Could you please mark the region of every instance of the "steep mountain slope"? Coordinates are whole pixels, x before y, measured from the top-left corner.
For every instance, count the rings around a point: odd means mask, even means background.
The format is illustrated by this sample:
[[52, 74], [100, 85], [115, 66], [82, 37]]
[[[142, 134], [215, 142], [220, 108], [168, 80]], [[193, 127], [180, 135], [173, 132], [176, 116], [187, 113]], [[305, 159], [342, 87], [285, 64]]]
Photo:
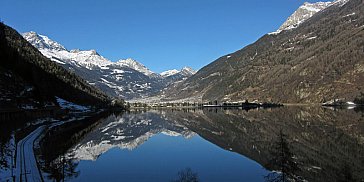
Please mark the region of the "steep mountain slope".
[[350, 101], [361, 94], [364, 90], [363, 82], [364, 78], [364, 5], [362, 0], [341, 1], [337, 1], [327, 8], [317, 13], [302, 23], [298, 27], [275, 34], [265, 35], [256, 42], [234, 53], [221, 57], [205, 67], [181, 84], [166, 91], [167, 100], [186, 98], [192, 98], [205, 101], [218, 100], [228, 101], [232, 100], [257, 99], [263, 101], [269, 101], [311, 103], [315, 103], [336, 98], [344, 98]]
[[[185, 72], [181, 75], [168, 78], [163, 77], [159, 74], [153, 72], [140, 63], [132, 59], [119, 60], [118, 62], [112, 62], [98, 54], [95, 50], [84, 51], [78, 50], [73, 50], [69, 51], [65, 47], [43, 35], [39, 35], [34, 32], [23, 33], [23, 37], [39, 50], [42, 54], [83, 78], [93, 85], [99, 88], [110, 96], [124, 98], [128, 100], [138, 98], [142, 98], [157, 94], [166, 87], [172, 83], [185, 79], [192, 74]], [[191, 73], [194, 73], [193, 69]]]
[[[13, 29], [1, 23], [0, 24], [0, 74], [4, 82], [0, 82], [1, 93], [2, 97], [1, 101], [7, 101], [2, 107], [7, 108], [16, 107], [23, 103], [31, 102], [42, 106], [50, 102], [55, 103], [55, 96], [77, 103], [87, 105], [106, 105], [110, 103], [110, 98], [97, 89], [91, 86], [83, 80], [45, 57], [19, 34]], [[48, 40], [50, 45], [54, 45], [54, 49], [63, 50], [63, 47]], [[46, 45], [39, 44], [39, 46], [44, 46]], [[6, 103], [12, 103], [12, 106]]]

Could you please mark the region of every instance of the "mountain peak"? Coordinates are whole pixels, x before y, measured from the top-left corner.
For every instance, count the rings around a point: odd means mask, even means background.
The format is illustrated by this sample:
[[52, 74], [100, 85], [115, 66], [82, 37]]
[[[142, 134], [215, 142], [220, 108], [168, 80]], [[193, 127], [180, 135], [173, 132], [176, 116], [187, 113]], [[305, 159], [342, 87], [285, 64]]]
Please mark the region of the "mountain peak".
[[128, 64], [135, 65], [133, 64], [137, 65], [140, 65], [146, 67], [137, 61], [131, 58], [126, 58], [128, 59], [121, 59], [117, 62], [120, 63], [124, 64]]
[[191, 76], [195, 74], [196, 72], [196, 71], [189, 67], [183, 67], [180, 71], [175, 69], [165, 71], [159, 74], [161, 75], [161, 76], [166, 78], [167, 77], [179, 74], [185, 76]]
[[59, 43], [52, 40], [48, 37], [43, 35], [37, 34], [36, 32], [32, 31], [24, 33], [21, 35], [29, 42], [37, 48], [40, 49], [46, 49], [60, 51], [67, 51], [67, 49]]
[[312, 3], [306, 2], [296, 10], [284, 23], [278, 30], [280, 32], [284, 30], [288, 30], [296, 28], [302, 23], [313, 16], [313, 15], [322, 10], [328, 7], [333, 3], [329, 2], [322, 2]]
[[78, 53], [82, 50], [78, 49], [73, 49], [69, 51], [72, 53]]
[[196, 73], [196, 71], [190, 67], [186, 67], [182, 68], [181, 72], [189, 75], [192, 75]]
[[171, 69], [173, 70], [168, 70], [161, 73], [159, 74], [163, 77], [166, 77], [174, 75], [179, 73], [181, 71], [179, 71], [175, 69]]
[[118, 65], [130, 68], [145, 74], [149, 76], [155, 75], [156, 74], [147, 68], [147, 67], [135, 60], [130, 58], [126, 58], [128, 59], [122, 59], [117, 62]]
[[98, 52], [96, 50], [92, 49], [91, 51], [90, 49], [91, 55], [98, 55], [99, 56]]
[[289, 30], [297, 28], [299, 26], [308, 19], [310, 18], [317, 13], [331, 6], [336, 5], [342, 6], [346, 4], [349, 0], [334, 0], [336, 1], [328, 2], [320, 2], [312, 3], [306, 2], [297, 9], [280, 27], [277, 31], [268, 34], [278, 34], [283, 31], [285, 30]]

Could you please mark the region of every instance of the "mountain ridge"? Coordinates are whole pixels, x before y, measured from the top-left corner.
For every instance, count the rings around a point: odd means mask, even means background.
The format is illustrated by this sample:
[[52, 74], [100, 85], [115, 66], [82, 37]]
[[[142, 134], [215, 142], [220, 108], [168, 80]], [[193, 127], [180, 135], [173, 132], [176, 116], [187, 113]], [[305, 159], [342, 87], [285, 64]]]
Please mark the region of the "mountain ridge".
[[[97, 53], [96, 50], [82, 50], [76, 49], [68, 51], [66, 48], [57, 42], [52, 40], [46, 36], [38, 34], [34, 32], [27, 32], [22, 34], [33, 46], [37, 47], [42, 54], [61, 65], [65, 68], [80, 76], [91, 84], [97, 87], [112, 97], [120, 97], [128, 100], [138, 98], [143, 98], [157, 94], [173, 83], [185, 79], [196, 72], [190, 68], [182, 70], [182, 72], [171, 77], [166, 78], [157, 73], [155, 73], [139, 62], [131, 58], [125, 59], [121, 59], [117, 62], [113, 62], [102, 56]], [[55, 44], [55, 48], [51, 46]]]

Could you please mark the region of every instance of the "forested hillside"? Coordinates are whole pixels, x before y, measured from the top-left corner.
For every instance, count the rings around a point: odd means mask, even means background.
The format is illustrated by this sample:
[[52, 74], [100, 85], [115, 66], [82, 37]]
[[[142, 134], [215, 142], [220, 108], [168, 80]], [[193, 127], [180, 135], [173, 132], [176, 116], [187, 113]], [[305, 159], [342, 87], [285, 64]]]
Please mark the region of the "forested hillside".
[[189, 98], [206, 101], [216, 100], [223, 101], [249, 100], [272, 101], [296, 103], [318, 103], [337, 98], [348, 100], [353, 100], [364, 92], [364, 5], [363, 0], [351, 0], [342, 4], [334, 4], [326, 9], [319, 12], [296, 28], [278, 33], [265, 35], [256, 42], [234, 53], [223, 56], [203, 68], [199, 72], [176, 87], [167, 90], [167, 100]]

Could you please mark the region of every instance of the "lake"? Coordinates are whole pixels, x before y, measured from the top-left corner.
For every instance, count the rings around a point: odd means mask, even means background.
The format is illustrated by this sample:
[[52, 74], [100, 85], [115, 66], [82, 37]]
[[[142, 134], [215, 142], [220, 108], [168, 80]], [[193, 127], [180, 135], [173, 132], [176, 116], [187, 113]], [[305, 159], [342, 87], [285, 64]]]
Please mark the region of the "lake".
[[280, 166], [277, 162], [280, 154], [276, 149], [283, 141], [291, 157], [288, 161], [298, 169], [288, 168], [287, 174], [291, 173], [294, 178], [310, 181], [359, 181], [364, 179], [364, 112], [357, 109], [337, 109], [318, 107], [298, 107], [291, 106], [282, 108], [249, 110], [235, 109], [191, 109], [137, 110], [125, 113], [111, 113], [84, 121], [71, 123], [51, 129], [40, 144], [39, 159], [45, 181], [65, 179], [67, 181], [178, 181], [220, 181], [228, 182], [243, 181], [273, 181], [267, 176], [274, 177], [281, 175], [271, 171], [279, 170]]

